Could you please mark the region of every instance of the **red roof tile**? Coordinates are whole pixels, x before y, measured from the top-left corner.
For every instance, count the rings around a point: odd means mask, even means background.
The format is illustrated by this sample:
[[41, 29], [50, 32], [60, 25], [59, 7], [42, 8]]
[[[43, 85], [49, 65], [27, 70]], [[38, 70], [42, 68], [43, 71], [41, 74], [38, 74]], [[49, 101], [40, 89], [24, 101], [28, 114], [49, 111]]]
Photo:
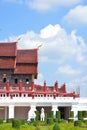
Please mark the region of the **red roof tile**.
[[16, 51], [17, 53], [16, 47], [17, 43], [16, 45], [17, 42], [2, 42], [4, 43], [0, 43], [0, 56], [16, 56]]
[[37, 77], [37, 70], [38, 64], [37, 66], [38, 61], [37, 56], [38, 58], [37, 53], [37, 49], [31, 49], [21, 50], [17, 50], [17, 46], [16, 42], [9, 42], [5, 43], [0, 43], [0, 51], [1, 49], [0, 54], [0, 69], [8, 69], [12, 68], [10, 69], [14, 68], [14, 74], [35, 74]]
[[38, 62], [37, 57], [37, 49], [30, 49], [26, 50], [18, 50], [17, 53], [17, 63], [37, 63]]
[[14, 64], [14, 59], [13, 58], [9, 59], [5, 58], [5, 59], [0, 58], [0, 69], [13, 69], [15, 67]]
[[14, 74], [37, 74], [37, 66], [32, 65], [34, 66], [26, 65], [17, 65], [15, 69]]

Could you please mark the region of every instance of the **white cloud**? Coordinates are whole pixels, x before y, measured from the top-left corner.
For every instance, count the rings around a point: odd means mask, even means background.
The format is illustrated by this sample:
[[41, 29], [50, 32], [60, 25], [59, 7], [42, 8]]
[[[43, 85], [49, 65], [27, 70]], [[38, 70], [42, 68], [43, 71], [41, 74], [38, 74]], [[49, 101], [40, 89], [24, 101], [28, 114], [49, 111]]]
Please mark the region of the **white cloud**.
[[59, 25], [51, 26], [53, 25], [48, 25], [47, 27], [41, 30], [40, 34], [40, 38], [42, 38], [43, 48], [41, 52], [43, 54], [44, 52], [45, 59], [47, 55], [48, 62], [49, 61], [53, 60], [54, 63], [55, 61], [60, 63], [61, 62], [67, 61], [68, 60], [72, 58], [76, 59], [76, 61], [81, 62], [83, 61], [84, 63], [86, 62], [85, 55], [84, 57], [83, 53], [87, 52], [87, 49], [86, 44], [85, 44], [83, 39], [79, 36], [77, 36], [75, 31], [72, 31], [70, 35], [68, 35], [66, 31]]
[[62, 6], [70, 6], [75, 5], [81, 2], [82, 1], [84, 0], [1, 0], [4, 2], [10, 2], [14, 3], [23, 4], [27, 5], [28, 7], [41, 12], [41, 11], [45, 11], [54, 10], [54, 9], [59, 7]]
[[57, 25], [59, 24], [53, 26], [53, 25], [50, 24], [50, 25], [46, 27], [40, 31], [40, 36], [43, 38], [51, 38], [55, 36], [60, 32], [61, 33], [63, 33], [64, 30], [59, 26], [61, 25]]
[[[18, 47], [23, 49], [28, 48], [36, 48], [39, 46], [37, 45], [43, 44], [39, 51], [39, 65], [41, 65], [44, 67], [40, 67], [40, 75], [39, 75], [37, 83], [43, 84], [42, 81], [45, 78], [47, 81], [50, 76], [51, 80], [61, 79], [65, 82], [74, 80], [79, 78], [82, 79], [83, 76], [86, 75], [87, 71], [87, 47], [82, 37], [78, 36], [77, 35], [75, 30], [71, 30], [73, 31], [69, 34], [67, 34], [66, 30], [59, 25], [48, 25], [48, 26], [42, 29], [41, 30], [39, 34], [34, 33], [36, 32], [31, 31], [21, 35], [17, 37], [10, 37], [9, 40], [12, 41], [16, 41], [17, 38], [21, 37], [21, 38], [18, 43]], [[85, 83], [84, 88], [86, 88], [86, 80], [84, 80], [84, 85]], [[81, 80], [80, 81], [81, 85], [83, 85], [83, 80]], [[46, 73], [50, 73], [48, 78]], [[76, 85], [80, 85], [78, 81]], [[46, 68], [46, 66], [48, 67], [50, 68]], [[59, 69], [58, 67], [59, 65]], [[81, 87], [82, 89], [82, 86]]]
[[29, 6], [33, 9], [40, 11], [44, 11], [53, 10], [56, 8], [60, 7], [61, 6], [69, 6], [80, 3], [82, 0], [34, 0], [29, 2]]
[[81, 73], [81, 71], [76, 69], [74, 69], [69, 65], [64, 65], [66, 66], [62, 66], [58, 68], [57, 73], [60, 74], [67, 76], [68, 75], [69, 76], [73, 76], [71, 75], [75, 76]]
[[[87, 63], [86, 60], [87, 55], [83, 54], [87, 52], [87, 48], [86, 44], [85, 44], [83, 39], [79, 36], [77, 36], [75, 31], [72, 31], [71, 34], [68, 35], [66, 31], [61, 26], [57, 24], [58, 25], [49, 25], [46, 27], [42, 29], [41, 28], [40, 34], [37, 34], [32, 31], [26, 33], [21, 35], [21, 38], [18, 44], [19, 48], [36, 48], [39, 46], [37, 45], [43, 44], [42, 48], [39, 51], [40, 57], [40, 61], [47, 62], [63, 63], [68, 61], [69, 60], [73, 59], [75, 61], [82, 64], [83, 63]], [[18, 38], [16, 37], [10, 37], [10, 41], [12, 41], [12, 38], [14, 41]]]
[[86, 18], [87, 10], [87, 5], [83, 6], [85, 5], [79, 5], [73, 9], [72, 8], [64, 18], [64, 20], [68, 21], [68, 23], [77, 24], [87, 24], [87, 16]]
[[24, 49], [31, 48], [37, 48], [37, 46], [41, 44], [40, 41], [40, 40], [39, 36], [32, 31], [29, 31], [31, 32], [27, 32], [26, 34], [23, 34], [19, 36], [12, 36], [8, 39], [11, 41], [18, 41], [16, 40], [20, 39], [18, 42], [18, 48], [22, 49], [20, 48]]

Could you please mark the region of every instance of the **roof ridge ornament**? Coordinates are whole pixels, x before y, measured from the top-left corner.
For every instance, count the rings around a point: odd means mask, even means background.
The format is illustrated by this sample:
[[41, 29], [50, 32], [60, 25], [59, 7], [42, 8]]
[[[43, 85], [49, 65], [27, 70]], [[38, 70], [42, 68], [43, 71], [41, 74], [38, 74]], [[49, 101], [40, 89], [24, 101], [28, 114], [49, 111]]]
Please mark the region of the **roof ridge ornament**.
[[44, 45], [42, 44], [41, 44], [37, 46], [38, 50]]
[[23, 36], [19, 36], [16, 40], [17, 43], [21, 40]]

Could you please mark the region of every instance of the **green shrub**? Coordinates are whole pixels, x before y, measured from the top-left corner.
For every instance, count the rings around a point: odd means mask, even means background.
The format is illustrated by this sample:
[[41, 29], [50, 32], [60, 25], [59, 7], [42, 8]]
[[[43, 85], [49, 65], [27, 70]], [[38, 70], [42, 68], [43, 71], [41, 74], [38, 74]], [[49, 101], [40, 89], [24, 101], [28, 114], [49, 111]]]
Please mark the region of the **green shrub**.
[[7, 119], [6, 122], [8, 123], [12, 123], [13, 118], [9, 118], [11, 119]]
[[87, 111], [82, 111], [82, 115], [84, 119], [85, 118], [87, 117]]
[[32, 117], [30, 122], [33, 126], [37, 126], [38, 124], [38, 120], [34, 120]]
[[55, 122], [59, 122], [58, 118], [53, 119], [54, 121]]
[[47, 125], [47, 121], [38, 121], [38, 124], [41, 126], [46, 126]]
[[74, 111], [70, 111], [70, 118], [74, 118]]
[[53, 124], [54, 123], [53, 118], [47, 118], [47, 124]]
[[38, 121], [34, 121], [33, 124], [33, 126], [37, 126], [38, 125]]
[[40, 119], [40, 115], [39, 111], [35, 111], [36, 115], [36, 120], [38, 121]]
[[61, 123], [65, 123], [68, 122], [64, 119], [61, 119], [60, 121]]
[[74, 122], [74, 119], [69, 118], [68, 121], [69, 122]]
[[24, 125], [25, 124], [25, 120], [23, 119], [18, 119], [20, 123], [20, 125]]
[[74, 111], [70, 111], [70, 116], [68, 120], [69, 122], [73, 122], [74, 120]]
[[82, 120], [83, 119], [82, 112], [83, 111], [78, 111], [78, 120]]
[[58, 124], [57, 123], [53, 126], [53, 130], [60, 130], [60, 128]]
[[78, 120], [74, 121], [74, 126], [81, 126], [82, 123], [81, 120]]
[[0, 119], [0, 124], [4, 123], [3, 122], [3, 119]]
[[35, 130], [39, 130], [41, 129], [37, 126]]
[[20, 120], [16, 119], [13, 119], [12, 122], [12, 127], [15, 128], [20, 128], [21, 122], [20, 124]]
[[60, 111], [56, 111], [56, 117], [58, 120], [59, 121], [60, 121], [61, 115], [60, 116]]
[[87, 124], [87, 120], [83, 120], [83, 124], [84, 122], [86, 126]]
[[34, 122], [34, 118], [31, 118], [30, 121], [32, 124]]
[[54, 118], [53, 111], [49, 111], [49, 118]]

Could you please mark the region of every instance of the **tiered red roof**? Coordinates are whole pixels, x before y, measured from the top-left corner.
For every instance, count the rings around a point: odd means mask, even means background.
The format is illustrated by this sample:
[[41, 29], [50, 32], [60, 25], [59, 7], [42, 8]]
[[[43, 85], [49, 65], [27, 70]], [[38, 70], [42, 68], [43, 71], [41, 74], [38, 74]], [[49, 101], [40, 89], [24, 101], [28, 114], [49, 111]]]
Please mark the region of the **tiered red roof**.
[[37, 55], [37, 49], [31, 49], [29, 50], [17, 50], [17, 63], [37, 63], [38, 62]]
[[15, 58], [17, 54], [17, 43], [15, 42], [6, 42], [4, 43], [0, 43], [0, 69], [14, 69], [15, 67]]
[[0, 69], [14, 69], [14, 74], [33, 74], [37, 75], [37, 65], [38, 61], [37, 56], [37, 49], [33, 49], [21, 50], [17, 50], [17, 46], [16, 42], [10, 42], [12, 43], [8, 42], [4, 42], [6, 43], [0, 43]]
[[33, 65], [28, 65], [24, 64], [22, 65], [17, 65], [15, 70], [14, 73], [15, 74], [37, 74], [37, 66]]
[[6, 58], [0, 58], [0, 69], [14, 69], [15, 67], [15, 59], [13, 58], [8, 58], [4, 57]]
[[16, 64], [16, 68], [14, 73], [17, 74], [37, 74], [37, 61], [38, 63], [37, 56], [37, 49], [32, 49], [28, 50], [18, 50], [17, 53]]
[[0, 43], [0, 58], [1, 56], [4, 57], [2, 56], [10, 57], [8, 56], [12, 57], [18, 55], [16, 54], [17, 52], [17, 42], [2, 42], [4, 43]]

